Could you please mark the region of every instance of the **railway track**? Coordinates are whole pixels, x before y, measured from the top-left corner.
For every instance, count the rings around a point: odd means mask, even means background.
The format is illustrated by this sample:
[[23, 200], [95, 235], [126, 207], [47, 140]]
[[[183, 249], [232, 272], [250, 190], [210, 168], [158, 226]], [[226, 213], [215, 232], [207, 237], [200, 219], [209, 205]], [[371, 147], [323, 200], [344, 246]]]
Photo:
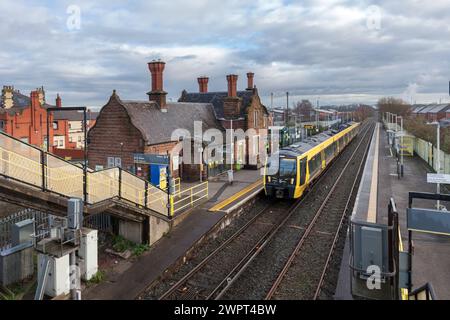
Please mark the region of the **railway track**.
[[[289, 269], [286, 264], [295, 257], [298, 244], [305, 234], [313, 234], [312, 230], [313, 226], [322, 224], [326, 219], [318, 219], [325, 208], [324, 203], [340, 202], [346, 197], [343, 188], [349, 184], [349, 177], [355, 177], [355, 172], [343, 174], [346, 170], [355, 168], [355, 162], [359, 166], [362, 159], [358, 162], [355, 158], [368, 144], [373, 127], [372, 123], [366, 123], [361, 132], [361, 137], [343, 158], [338, 162], [330, 173], [324, 176], [328, 178], [328, 184], [321, 183], [316, 186], [317, 188], [306, 196], [296, 215], [281, 227], [277, 235], [273, 237], [272, 242], [257, 256], [245, 266], [247, 270], [241, 270], [239, 281], [232, 279], [229, 286], [216, 298], [223, 299], [259, 299], [270, 298], [268, 292], [277, 290], [272, 289], [280, 273]], [[284, 299], [297, 299], [296, 291], [302, 291], [301, 284], [293, 283], [294, 290], [283, 296]], [[316, 256], [310, 256], [304, 262], [307, 270], [318, 270], [313, 267]], [[313, 243], [312, 251], [323, 251], [321, 243]], [[318, 234], [332, 234], [329, 230], [318, 230]], [[315, 271], [305, 273], [305, 278], [309, 278]], [[310, 298], [304, 295], [302, 299]], [[332, 194], [338, 197], [332, 198]]]
[[249, 255], [258, 250], [266, 238], [270, 236], [285, 217], [286, 209], [289, 213], [298, 205], [295, 203], [289, 208], [288, 203], [278, 202], [276, 204], [267, 206], [258, 213], [197, 265], [188, 273], [179, 280], [167, 291], [159, 297], [160, 300], [167, 299], [181, 299], [185, 300], [194, 299], [209, 299], [226, 283], [232, 273], [239, 268], [240, 264], [247, 259]]
[[[156, 298], [161, 299], [216, 299], [233, 297], [233, 295], [225, 296], [236, 283], [236, 279], [241, 279], [251, 273], [246, 271], [256, 260], [262, 257], [262, 252], [266, 252], [265, 248], [272, 245], [274, 239], [278, 239], [279, 233], [284, 234], [286, 228], [290, 229], [289, 235], [298, 234], [302, 227], [294, 228], [292, 227], [301, 224], [298, 220], [302, 207], [311, 208], [312, 204], [322, 202], [326, 195], [319, 190], [331, 188], [338, 176], [337, 172], [341, 171], [350, 158], [351, 150], [347, 150], [355, 143], [352, 143], [336, 160], [316, 182], [309, 193], [300, 200], [293, 202], [282, 202], [278, 201], [264, 208], [197, 264], [186, 274], [177, 280], [171, 279], [171, 287]], [[288, 246], [277, 252], [286, 257], [292, 252], [292, 248]], [[368, 125], [364, 124], [362, 133], [365, 129], [367, 135]], [[259, 298], [264, 298], [267, 289], [263, 294], [259, 293]], [[305, 221], [303, 231], [307, 226]], [[359, 146], [364, 139], [360, 139]]]
[[[285, 265], [265, 298], [270, 299], [318, 299], [320, 294], [333, 253], [338, 241], [340, 233], [353, 202], [359, 182], [364, 162], [368, 151], [369, 143], [365, 144], [363, 139], [353, 154], [351, 160], [357, 162], [357, 171], [348, 162], [328, 194], [325, 200], [316, 212], [312, 221], [301, 237]], [[354, 177], [350, 183], [342, 183], [345, 175]], [[365, 138], [370, 138], [372, 130], [368, 130]]]

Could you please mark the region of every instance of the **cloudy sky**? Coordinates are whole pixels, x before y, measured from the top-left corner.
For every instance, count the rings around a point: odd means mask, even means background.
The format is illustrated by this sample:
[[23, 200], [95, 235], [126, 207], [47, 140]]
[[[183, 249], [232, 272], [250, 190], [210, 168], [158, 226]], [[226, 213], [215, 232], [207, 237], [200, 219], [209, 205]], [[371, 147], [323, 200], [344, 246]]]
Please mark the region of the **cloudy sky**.
[[224, 0], [131, 0], [127, 1], [105, 0], [95, 1], [81, 0], [62, 1], [0, 0], [0, 32], [2, 36], [0, 48], [0, 85], [11, 85], [27, 93], [34, 88], [43, 84], [51, 102], [58, 91], [62, 95], [64, 105], [103, 106], [114, 88], [123, 99], [145, 99], [150, 86], [150, 76], [146, 63], [151, 60], [160, 58], [166, 62], [165, 89], [173, 100], [178, 99], [182, 90], [198, 91], [197, 77], [204, 74], [210, 77], [210, 90], [226, 90], [226, 74], [235, 73], [239, 75], [239, 88], [245, 88], [247, 71], [255, 71], [255, 82], [265, 103], [270, 106], [270, 93], [274, 92], [276, 104], [285, 104], [284, 92], [289, 91], [292, 100], [308, 98], [314, 101], [319, 100], [321, 105], [360, 102], [375, 103], [379, 96], [392, 95], [419, 102], [450, 101], [448, 94], [448, 82], [450, 78], [450, 0], [421, 1], [417, 0], [377, 1], [323, 0], [256, 0], [250, 1]]

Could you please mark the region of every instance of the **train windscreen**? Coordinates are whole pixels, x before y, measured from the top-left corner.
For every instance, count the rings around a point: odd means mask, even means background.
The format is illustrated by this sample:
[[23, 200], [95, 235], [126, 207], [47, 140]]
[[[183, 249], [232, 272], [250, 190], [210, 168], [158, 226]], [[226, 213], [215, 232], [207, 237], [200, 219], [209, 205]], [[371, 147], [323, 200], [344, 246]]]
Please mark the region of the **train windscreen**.
[[282, 158], [284, 159], [280, 159], [279, 172], [279, 176], [282, 177], [295, 177], [296, 175], [296, 159]]

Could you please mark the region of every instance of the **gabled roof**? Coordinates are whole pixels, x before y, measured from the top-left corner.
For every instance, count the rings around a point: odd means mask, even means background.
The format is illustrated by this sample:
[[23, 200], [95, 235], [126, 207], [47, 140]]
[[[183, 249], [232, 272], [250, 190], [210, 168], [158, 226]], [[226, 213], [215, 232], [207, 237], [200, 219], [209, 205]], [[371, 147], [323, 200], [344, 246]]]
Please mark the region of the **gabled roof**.
[[[2, 107], [3, 105], [3, 98], [0, 94], [0, 114], [3, 113], [9, 113], [10, 115], [14, 115], [15, 113], [19, 113], [28, 108], [31, 106], [31, 98], [23, 94], [16, 90], [14, 91], [13, 92], [13, 107], [6, 109]], [[55, 106], [51, 105], [44, 103], [43, 108], [53, 107]]]
[[[217, 119], [224, 119], [223, 107], [224, 99], [228, 96], [228, 92], [218, 92], [196, 93], [190, 93], [184, 90], [179, 100], [179, 102], [209, 103], [213, 105], [215, 114]], [[241, 117], [244, 117], [246, 113], [246, 110], [251, 103], [253, 97], [257, 89], [252, 90], [238, 91], [237, 96], [242, 99], [240, 114]], [[267, 114], [268, 114], [267, 107], [263, 106]]]
[[194, 137], [194, 121], [201, 121], [203, 132], [212, 128], [224, 130], [217, 121], [214, 115], [213, 106], [208, 103], [167, 103], [167, 112], [163, 112], [156, 103], [148, 101], [141, 101], [121, 100], [116, 94], [110, 98], [116, 98], [119, 103], [124, 107], [130, 118], [132, 123], [142, 134], [144, 139], [148, 145], [163, 143], [172, 141], [171, 137], [174, 131], [178, 129], [185, 129], [189, 131], [192, 137]]

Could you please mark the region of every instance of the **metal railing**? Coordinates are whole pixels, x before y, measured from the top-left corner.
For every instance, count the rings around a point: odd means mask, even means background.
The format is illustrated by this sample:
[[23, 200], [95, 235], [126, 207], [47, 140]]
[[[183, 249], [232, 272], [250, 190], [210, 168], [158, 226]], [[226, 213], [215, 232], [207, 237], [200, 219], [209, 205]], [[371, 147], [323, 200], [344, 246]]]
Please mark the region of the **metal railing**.
[[10, 248], [12, 245], [12, 228], [14, 224], [28, 219], [33, 219], [35, 222], [35, 233], [38, 239], [42, 239], [45, 235], [43, 231], [47, 228], [48, 224], [48, 215], [47, 213], [30, 209], [26, 209], [10, 215], [4, 218], [0, 219], [0, 251]]
[[171, 217], [178, 213], [188, 208], [194, 207], [194, 203], [195, 204], [202, 200], [207, 199], [209, 195], [208, 192], [208, 181], [201, 183], [192, 187], [170, 195], [170, 211]]
[[[155, 211], [166, 216], [173, 216], [175, 210], [171, 210], [168, 205], [170, 197], [165, 191], [134, 175], [118, 167], [94, 172], [88, 170], [84, 172], [83, 168], [66, 161], [52, 154], [0, 132], [0, 176], [34, 187], [66, 197], [75, 197], [82, 198], [87, 204], [92, 204], [109, 199], [116, 198], [130, 202], [138, 206]], [[179, 182], [178, 184], [178, 194], [181, 193]]]

